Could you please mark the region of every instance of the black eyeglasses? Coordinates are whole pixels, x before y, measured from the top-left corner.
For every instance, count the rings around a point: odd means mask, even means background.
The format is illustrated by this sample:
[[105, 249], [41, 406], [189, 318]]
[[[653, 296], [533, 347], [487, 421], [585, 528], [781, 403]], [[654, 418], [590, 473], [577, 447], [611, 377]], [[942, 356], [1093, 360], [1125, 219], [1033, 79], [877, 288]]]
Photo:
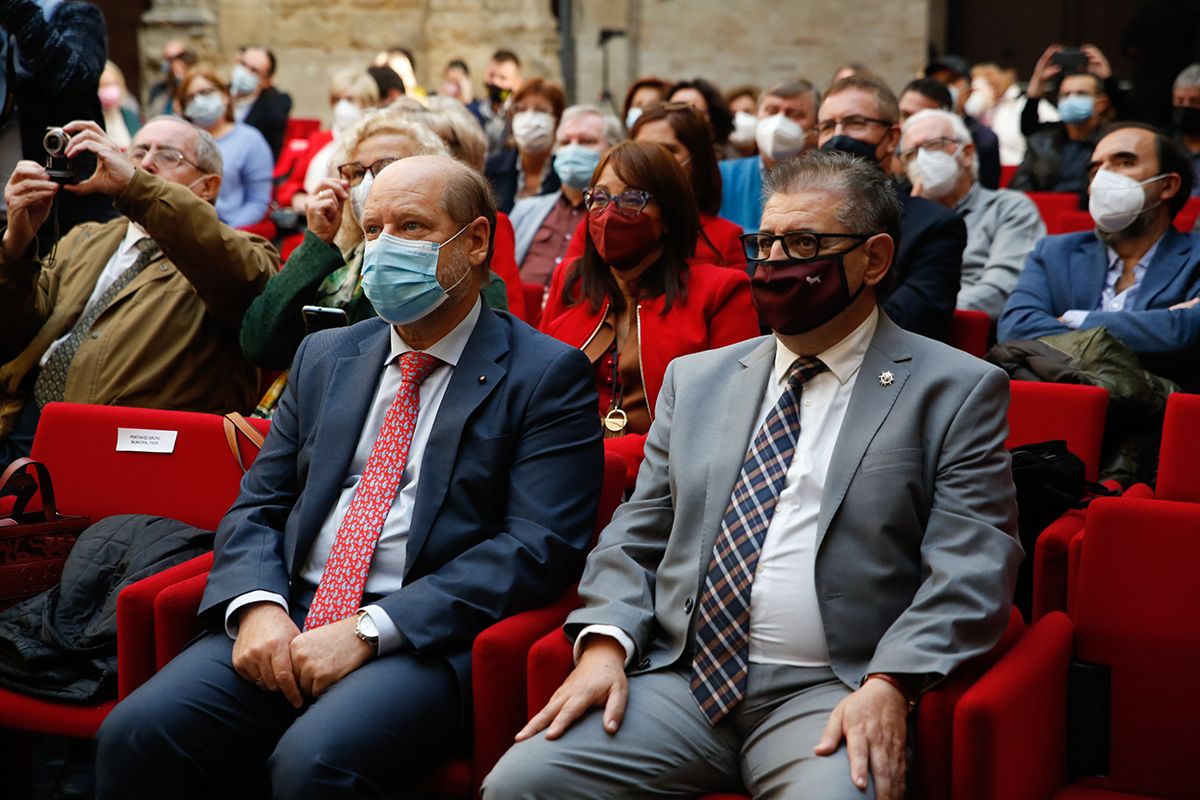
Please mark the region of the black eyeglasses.
[[891, 127], [895, 121], [867, 117], [859, 115], [852, 115], [839, 120], [825, 120], [818, 123], [816, 127], [819, 135], [824, 136], [831, 134], [840, 126], [845, 134], [855, 138], [867, 132], [870, 126]]
[[399, 159], [395, 157], [386, 157], [378, 160], [369, 165], [364, 165], [358, 162], [351, 162], [338, 166], [337, 170], [341, 178], [346, 181], [352, 187], [361, 183], [367, 173], [375, 177], [385, 168]]
[[[850, 251], [870, 238], [870, 235], [830, 233], [819, 233], [804, 231], [796, 231], [780, 234], [754, 233], [742, 234], [741, 238], [746, 256], [750, 261], [759, 262], [769, 260], [775, 241], [781, 242], [785, 256], [791, 259], [802, 260], [813, 259], [823, 255], [840, 255]], [[854, 246], [835, 253], [824, 252], [824, 241], [839, 239], [849, 239], [857, 242]]]
[[630, 189], [614, 196], [603, 189], [584, 190], [583, 197], [584, 206], [589, 212], [598, 214], [604, 211], [610, 203], [614, 204], [617, 210], [630, 216], [640, 213], [653, 198], [652, 194], [644, 190]]

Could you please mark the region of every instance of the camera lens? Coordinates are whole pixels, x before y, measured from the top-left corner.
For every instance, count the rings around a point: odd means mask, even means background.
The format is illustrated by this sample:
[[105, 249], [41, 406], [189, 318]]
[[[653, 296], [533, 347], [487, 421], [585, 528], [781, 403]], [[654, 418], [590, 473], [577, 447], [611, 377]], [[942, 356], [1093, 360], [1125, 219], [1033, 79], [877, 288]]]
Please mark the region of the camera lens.
[[63, 156], [70, 138], [70, 135], [60, 128], [51, 128], [46, 133], [43, 140], [43, 146], [47, 154], [53, 157], [59, 157]]

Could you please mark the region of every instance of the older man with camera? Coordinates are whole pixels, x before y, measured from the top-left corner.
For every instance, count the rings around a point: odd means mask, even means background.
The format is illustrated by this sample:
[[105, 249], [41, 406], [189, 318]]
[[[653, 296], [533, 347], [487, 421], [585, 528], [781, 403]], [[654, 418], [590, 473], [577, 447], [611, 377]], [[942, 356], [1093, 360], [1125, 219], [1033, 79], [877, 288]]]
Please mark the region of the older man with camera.
[[[222, 160], [210, 135], [179, 118], [159, 117], [140, 130], [126, 154], [94, 122], [76, 121], [46, 134], [47, 151], [59, 152], [48, 169], [32, 161], [19, 161], [4, 191], [10, 217], [0, 245], [0, 349], [23, 351], [0, 369], [0, 393], [26, 398], [25, 407], [0, 452], [0, 458], [28, 451], [41, 407], [55, 400], [214, 412], [251, 409], [257, 389], [257, 371], [242, 358], [237, 336], [244, 311], [278, 266], [278, 254], [266, 240], [230, 229], [218, 221], [214, 205], [221, 183]], [[70, 231], [43, 262], [36, 258], [37, 231], [51, 215], [56, 197], [65, 191], [75, 195], [107, 194], [122, 216], [107, 223], [85, 223]], [[95, 159], [92, 175], [80, 175], [79, 164]]]

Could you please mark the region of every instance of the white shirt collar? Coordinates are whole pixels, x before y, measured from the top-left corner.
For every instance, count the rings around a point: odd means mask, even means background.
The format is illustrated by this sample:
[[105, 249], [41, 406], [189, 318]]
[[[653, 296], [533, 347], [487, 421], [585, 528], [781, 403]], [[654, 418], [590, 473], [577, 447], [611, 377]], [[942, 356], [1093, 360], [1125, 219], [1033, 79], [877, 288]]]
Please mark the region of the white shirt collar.
[[[456, 366], [479, 319], [482, 307], [482, 299], [477, 299], [470, 312], [456, 327], [434, 344], [423, 351], [452, 366]], [[399, 335], [394, 325], [389, 325], [391, 348], [384, 365], [390, 364], [402, 354], [414, 350]]]
[[[860, 367], [877, 328], [879, 315], [877, 306], [864, 321], [842, 340], [816, 355], [828, 368], [829, 372], [843, 385], [854, 376]], [[791, 352], [776, 336], [775, 374], [777, 383], [785, 384], [790, 366], [801, 355]]]
[[135, 222], [130, 221], [128, 227], [127, 232], [118, 249], [118, 253], [123, 255], [134, 249], [137, 243], [144, 238], [149, 238], [149, 235], [144, 228]]

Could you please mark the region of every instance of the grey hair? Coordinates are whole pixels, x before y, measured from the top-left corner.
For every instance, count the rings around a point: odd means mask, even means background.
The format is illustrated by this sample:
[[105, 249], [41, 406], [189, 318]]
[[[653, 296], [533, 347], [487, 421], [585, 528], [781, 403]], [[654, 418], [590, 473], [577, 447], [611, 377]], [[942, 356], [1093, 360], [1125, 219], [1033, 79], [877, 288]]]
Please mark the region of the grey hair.
[[180, 116], [164, 114], [155, 116], [146, 122], [143, 127], [159, 121], [169, 121], [181, 124], [193, 130], [196, 136], [194, 159], [196, 166], [205, 173], [219, 176], [223, 175], [223, 157], [214, 137], [207, 131]]
[[494, 247], [497, 209], [490, 183], [480, 172], [459, 161], [448, 158], [451, 165], [441, 197], [441, 204], [456, 225], [465, 226], [482, 216], [489, 222], [489, 240], [487, 257], [482, 267], [485, 271], [490, 268]]
[[[764, 200], [778, 194], [793, 194], [814, 190], [826, 190], [842, 197], [835, 210], [835, 217], [848, 231], [862, 235], [888, 234], [899, 249], [902, 207], [893, 182], [877, 165], [857, 156], [838, 151], [809, 151], [776, 165], [764, 175]], [[880, 285], [879, 296], [887, 295], [887, 285]], [[893, 279], [889, 278], [883, 282], [890, 285]]]
[[[963, 145], [975, 143], [973, 138], [961, 117], [954, 113], [943, 109], [924, 109], [909, 117], [902, 125], [901, 142], [902, 149], [909, 130], [916, 121], [927, 119], [940, 119], [946, 121], [951, 127], [953, 134], [952, 138]], [[979, 159], [977, 150], [973, 155], [971, 166], [972, 177], [978, 181], [979, 169]]]
[[1200, 63], [1193, 63], [1180, 72], [1176, 78], [1173, 85], [1174, 88], [1195, 88], [1200, 87]]
[[761, 94], [759, 100], [759, 106], [761, 107], [766, 97], [771, 96], [783, 99], [789, 99], [807, 94], [812, 95], [814, 106], [814, 115], [819, 107], [822, 99], [820, 91], [810, 81], [803, 79], [796, 79], [782, 82], [774, 85]]
[[616, 117], [603, 111], [600, 107], [590, 104], [576, 104], [568, 107], [564, 110], [558, 124], [559, 129], [570, 120], [590, 114], [594, 114], [600, 116], [603, 122], [603, 130], [606, 143], [605, 150], [621, 142], [624, 138], [624, 132], [622, 124]]

